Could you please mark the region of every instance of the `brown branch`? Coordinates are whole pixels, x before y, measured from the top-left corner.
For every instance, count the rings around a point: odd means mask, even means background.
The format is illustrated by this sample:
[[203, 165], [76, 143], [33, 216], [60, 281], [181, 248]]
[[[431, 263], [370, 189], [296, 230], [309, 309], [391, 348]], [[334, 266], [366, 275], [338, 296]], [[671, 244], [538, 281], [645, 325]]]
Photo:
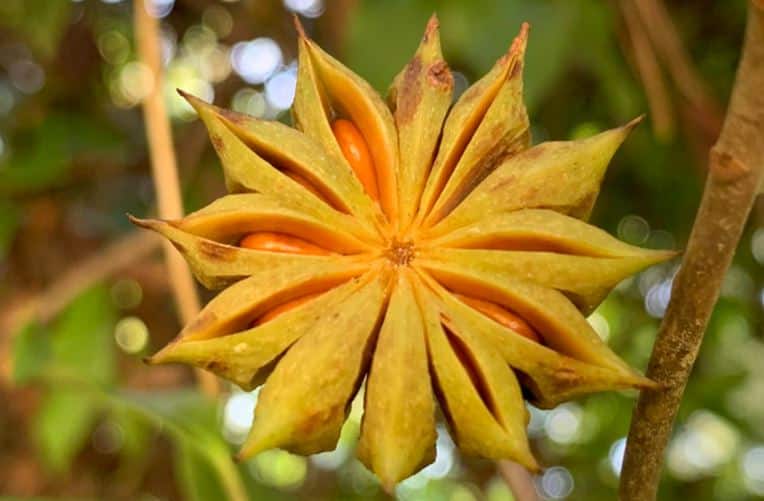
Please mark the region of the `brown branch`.
[[[149, 14], [143, 1], [134, 1], [134, 26], [140, 61], [147, 66], [154, 78], [152, 87], [143, 102], [144, 118], [157, 200], [159, 217], [166, 219], [176, 219], [182, 217], [183, 209], [178, 178], [176, 161], [172, 141], [171, 130], [162, 95], [162, 69], [158, 20]], [[163, 246], [168, 276], [179, 313], [183, 323], [188, 323], [199, 313], [200, 305], [193, 278], [185, 262], [169, 242], [164, 242]], [[197, 370], [196, 374], [200, 387], [205, 394], [214, 395], [218, 392], [217, 380], [209, 373]]]
[[0, 314], [0, 380], [9, 377], [10, 366], [4, 362], [9, 358], [1, 355], [8, 351], [12, 342], [12, 336], [18, 332], [20, 328], [34, 321], [45, 324], [51, 321], [80, 294], [96, 283], [107, 278], [137, 262], [146, 258], [160, 246], [161, 240], [156, 234], [134, 231], [129, 234], [113, 242], [100, 251], [74, 264], [40, 293], [27, 295], [24, 299], [7, 305]]
[[716, 302], [724, 275], [730, 264], [760, 185], [764, 168], [764, 46], [764, 1], [751, 0], [743, 50], [729, 107], [719, 139], [711, 150], [708, 176], [703, 196], [681, 268], [674, 281], [671, 301], [657, 337], [647, 372], [648, 376], [662, 385], [662, 389], [642, 392], [635, 410], [629, 435], [620, 489], [621, 499], [625, 501], [655, 500], [665, 450], [681, 398], [694, 363], [710, 316]]
[[527, 469], [521, 465], [512, 461], [505, 460], [497, 461], [497, 467], [500, 475], [512, 493], [515, 500], [520, 501], [538, 501], [539, 499], [534, 483], [533, 478]]
[[658, 53], [661, 57], [678, 90], [699, 116], [706, 133], [711, 133], [710, 138], [715, 137], [720, 127], [722, 118], [720, 107], [709, 91], [705, 82], [695, 68], [684, 46], [673, 21], [663, 2], [659, 0], [633, 0], [633, 4], [636, 8]]
[[625, 25], [629, 34], [633, 56], [633, 64], [642, 81], [645, 91], [655, 134], [659, 139], [668, 140], [673, 134], [675, 124], [668, 90], [654, 52], [634, 5], [633, 0], [620, 0], [619, 4], [623, 15]]

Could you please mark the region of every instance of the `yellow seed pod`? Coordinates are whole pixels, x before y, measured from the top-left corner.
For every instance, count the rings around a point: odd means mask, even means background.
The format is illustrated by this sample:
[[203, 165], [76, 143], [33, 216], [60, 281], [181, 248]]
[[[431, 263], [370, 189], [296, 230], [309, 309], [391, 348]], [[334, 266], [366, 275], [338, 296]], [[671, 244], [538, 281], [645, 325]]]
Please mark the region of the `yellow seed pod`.
[[538, 467], [527, 440], [524, 394], [537, 405], [550, 406], [587, 392], [655, 386], [613, 354], [585, 319], [619, 281], [675, 254], [633, 247], [586, 223], [609, 161], [637, 121], [583, 140], [530, 144], [529, 122], [522, 97], [522, 71], [528, 28], [525, 24], [505, 55], [452, 105], [453, 78], [441, 54], [437, 19], [433, 16], [411, 61], [394, 80], [385, 101], [363, 80], [300, 33], [298, 80], [293, 111], [296, 128], [224, 110], [186, 95], [204, 122], [221, 161], [230, 194], [178, 221], [133, 220], [169, 239], [186, 258], [196, 276], [206, 287], [223, 289], [173, 341], [150, 359], [152, 363], [179, 362], [206, 369], [248, 390], [264, 383], [250, 434], [239, 455], [244, 458], [275, 447], [306, 455], [334, 449], [351, 401], [366, 380], [366, 398], [358, 455], [388, 489], [434, 460], [436, 409], [440, 407], [458, 447], [466, 454], [516, 461], [535, 471]]

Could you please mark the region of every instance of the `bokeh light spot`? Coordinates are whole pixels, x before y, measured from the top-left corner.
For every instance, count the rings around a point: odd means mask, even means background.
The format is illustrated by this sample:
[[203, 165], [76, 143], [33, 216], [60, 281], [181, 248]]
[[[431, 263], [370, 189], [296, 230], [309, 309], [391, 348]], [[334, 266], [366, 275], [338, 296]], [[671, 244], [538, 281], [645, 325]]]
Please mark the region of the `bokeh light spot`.
[[158, 18], [163, 18], [170, 14], [175, 4], [175, 0], [143, 0], [147, 11], [151, 16]]
[[593, 312], [587, 319], [588, 322], [603, 341], [607, 342], [610, 336], [610, 326], [608, 320], [601, 314], [597, 312]]
[[0, 82], [0, 115], [5, 115], [9, 113], [12, 109], [15, 104], [15, 99], [12, 90], [6, 85], [2, 82]]
[[105, 421], [98, 426], [94, 431], [91, 438], [93, 449], [102, 454], [113, 454], [117, 452], [122, 448], [124, 441], [124, 432], [121, 426], [111, 421]]
[[708, 410], [699, 410], [690, 415], [685, 424], [670, 442], [667, 455], [667, 465], [670, 472], [677, 478], [687, 481], [694, 480], [704, 476], [713, 474], [720, 468], [731, 460], [737, 449], [739, 441], [738, 431], [726, 420]]
[[469, 81], [467, 77], [462, 73], [455, 70], [452, 74], [454, 84], [452, 96], [452, 100], [455, 102], [469, 86]]
[[764, 496], [764, 446], [758, 445], [748, 449], [742, 457], [741, 465], [743, 474], [744, 483], [747, 489], [753, 494], [759, 496]]
[[649, 225], [645, 219], [636, 215], [627, 215], [618, 223], [617, 231], [619, 238], [631, 244], [638, 245], [645, 243], [650, 234], [650, 229]]
[[217, 34], [218, 38], [224, 38], [229, 35], [233, 27], [233, 19], [229, 11], [222, 6], [213, 4], [206, 8], [202, 15], [202, 21], [204, 25], [212, 30]]
[[269, 104], [274, 108], [278, 110], [285, 110], [291, 107], [295, 94], [297, 76], [296, 69], [291, 68], [278, 73], [268, 80], [265, 86], [265, 94]]
[[624, 460], [626, 445], [626, 438], [624, 437], [615, 441], [610, 447], [608, 455], [608, 460], [611, 470], [618, 478], [621, 472]]
[[153, 73], [146, 65], [137, 61], [132, 61], [123, 66], [119, 75], [119, 86], [120, 92], [129, 105], [133, 106], [139, 103], [153, 91], [155, 81]]
[[281, 65], [283, 60], [282, 51], [276, 42], [272, 39], [263, 37], [244, 42], [240, 42], [234, 45], [231, 52], [231, 63], [234, 70], [238, 74], [247, 82], [251, 84], [260, 84], [266, 81]]
[[454, 466], [455, 458], [455, 445], [445, 427], [439, 424], [437, 428], [436, 453], [436, 458], [434, 462], [399, 484], [399, 488], [404, 490], [422, 488], [431, 479], [437, 479], [446, 477]]
[[495, 476], [488, 483], [485, 489], [485, 501], [514, 501], [515, 499], [508, 485], [501, 477]]
[[131, 309], [139, 306], [143, 298], [143, 290], [140, 284], [136, 280], [130, 279], [122, 279], [115, 282], [111, 288], [111, 295], [113, 303], [120, 309]]
[[574, 481], [572, 476], [566, 468], [559, 466], [548, 468], [537, 481], [537, 489], [542, 497], [549, 499], [563, 499], [570, 495], [574, 488]]
[[573, 140], [585, 139], [586, 138], [591, 137], [601, 132], [602, 129], [601, 126], [596, 123], [592, 122], [582, 122], [573, 128], [570, 134], [570, 139]]
[[27, 94], [32, 94], [38, 92], [43, 86], [45, 82], [45, 73], [41, 66], [30, 60], [22, 59], [12, 62], [9, 69], [9, 75], [14, 86], [20, 91]]
[[325, 8], [323, 0], [284, 0], [285, 7], [291, 11], [302, 15], [309, 18], [315, 18], [320, 16], [324, 12]]
[[307, 462], [305, 458], [279, 449], [275, 449], [265, 451], [257, 455], [249, 465], [256, 478], [264, 483], [280, 489], [288, 490], [298, 488], [303, 482], [307, 473]]
[[662, 318], [664, 315], [668, 306], [671, 296], [671, 291], [673, 283], [673, 279], [666, 279], [654, 285], [648, 290], [644, 301], [645, 305], [645, 309], [650, 316], [657, 318]]
[[242, 113], [257, 117], [266, 117], [268, 110], [268, 104], [263, 93], [251, 88], [242, 88], [233, 97], [231, 105], [233, 110]]
[[118, 346], [127, 353], [132, 354], [138, 353], [144, 349], [148, 342], [149, 334], [147, 326], [140, 318], [133, 316], [122, 318], [115, 326], [115, 339]]
[[130, 51], [130, 44], [126, 36], [120, 32], [115, 30], [109, 30], [99, 35], [97, 42], [98, 50], [105, 61], [113, 65], [120, 65], [126, 63], [129, 57]]
[[252, 392], [243, 392], [236, 389], [229, 397], [223, 409], [223, 435], [229, 442], [239, 445], [243, 443], [249, 430], [251, 427], [259, 389]]
[[546, 417], [545, 426], [545, 430], [550, 439], [561, 444], [568, 444], [573, 443], [579, 438], [582, 418], [583, 413], [581, 407], [575, 403], [565, 403], [551, 410]]
[[448, 501], [477, 501], [478, 497], [477, 497], [475, 492], [467, 485], [459, 484], [455, 486], [448, 497]]
[[527, 427], [527, 431], [530, 438], [537, 438], [545, 435], [545, 424], [550, 411], [548, 410], [540, 409], [526, 402], [526, 406], [529, 412], [530, 416], [529, 422]]

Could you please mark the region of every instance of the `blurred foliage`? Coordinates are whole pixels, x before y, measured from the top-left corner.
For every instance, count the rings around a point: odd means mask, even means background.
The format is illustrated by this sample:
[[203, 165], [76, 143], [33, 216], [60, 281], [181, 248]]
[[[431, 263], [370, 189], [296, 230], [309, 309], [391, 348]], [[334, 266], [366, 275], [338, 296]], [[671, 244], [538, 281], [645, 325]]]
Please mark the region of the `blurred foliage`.
[[[81, 294], [47, 326], [33, 322], [16, 332], [7, 351], [0, 342], [0, 368], [12, 367], [10, 381], [0, 380], [0, 397], [9, 403], [0, 413], [0, 425], [13, 431], [0, 437], [7, 458], [0, 458], [0, 494], [116, 499], [384, 499], [378, 484], [353, 457], [361, 412], [355, 406], [336, 451], [305, 459], [276, 451], [237, 466], [231, 458], [239, 439], [229, 420], [249, 416], [256, 396], [234, 391], [220, 402], [208, 402], [192, 389], [189, 370], [145, 367], [138, 358], [173, 338], [178, 328], [160, 267], [150, 261], [126, 272], [127, 279], [98, 285]], [[92, 254], [127, 227], [123, 212], [147, 213], [153, 204], [138, 101], [142, 75], [135, 62], [128, 0], [0, 0], [0, 296], [9, 307], [46, 287], [78, 259]], [[304, 19], [308, 30], [382, 92], [413, 53], [429, 15], [438, 12], [444, 52], [462, 87], [477, 80], [505, 52], [524, 20], [531, 24], [524, 86], [536, 142], [586, 136], [629, 120], [649, 109], [641, 83], [631, 64], [617, 3], [592, 0], [362, 0], [326, 2], [327, 12], [315, 19]], [[728, 278], [682, 407], [668, 457], [661, 499], [744, 500], [764, 497], [764, 338], [762, 331], [764, 232], [758, 207]], [[682, 249], [701, 194], [707, 145], [698, 135], [680, 95], [672, 89], [671, 104], [678, 126], [673, 136], [657, 140], [649, 115], [615, 157], [593, 216], [596, 223], [628, 242], [653, 247]], [[267, 36], [279, 43], [287, 71], [294, 55], [294, 35], [288, 12], [280, 0], [177, 0], [163, 23], [171, 86], [215, 91], [217, 103], [288, 122], [288, 113], [268, 104], [267, 83], [246, 83], [231, 70], [227, 53], [236, 42]], [[549, 499], [614, 500], [619, 457], [635, 395], [612, 393], [586, 398], [549, 411], [534, 410], [530, 428], [536, 451], [551, 473], [536, 480]], [[731, 87], [745, 16], [744, 2], [666, 2], [690, 55], [717, 102], [724, 103]], [[590, 320], [633, 366], [645, 367], [677, 263], [650, 269], [618, 287]], [[511, 500], [511, 495], [489, 462], [460, 457], [446, 438], [440, 439], [438, 462], [399, 487], [397, 496], [414, 500]], [[223, 190], [218, 165], [198, 125], [169, 91], [187, 207], [198, 207]], [[151, 332], [151, 342], [129, 351], [114, 339], [117, 327], [127, 316]]]
[[5, 0], [0, 5], [0, 19], [19, 36], [25, 40], [28, 45], [44, 59], [48, 59], [55, 55], [57, 45], [69, 22], [70, 16], [71, 2], [64, 0]]
[[16, 136], [10, 139], [16, 151], [0, 164], [0, 192], [21, 194], [50, 188], [66, 180], [75, 160], [81, 160], [86, 156], [95, 162], [101, 159], [120, 159], [120, 136], [109, 129], [108, 124], [99, 123], [91, 117], [74, 113], [54, 112], [44, 117], [43, 121], [28, 129], [16, 131]]

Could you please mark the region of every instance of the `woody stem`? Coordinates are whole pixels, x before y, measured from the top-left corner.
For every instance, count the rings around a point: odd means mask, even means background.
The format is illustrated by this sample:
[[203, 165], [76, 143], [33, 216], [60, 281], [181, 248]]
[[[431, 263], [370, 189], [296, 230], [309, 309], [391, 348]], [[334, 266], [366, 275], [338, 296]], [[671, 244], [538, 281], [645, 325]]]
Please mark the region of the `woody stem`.
[[646, 375], [660, 384], [662, 389], [642, 391], [635, 410], [628, 438], [619, 494], [623, 501], [653, 501], [656, 496], [665, 449], [688, 378], [698, 353], [708, 321], [718, 297], [723, 278], [731, 262], [747, 218], [760, 187], [764, 168], [764, 46], [764, 0], [749, 0], [748, 17], [745, 40], [733, 90], [721, 134], [710, 153], [709, 172], [701, 202], [680, 270], [674, 279], [671, 300], [657, 337]]
[[[147, 11], [144, 1], [134, 0], [134, 27], [140, 61], [150, 70], [153, 80], [150, 90], [142, 103], [154, 184], [156, 193], [159, 217], [163, 219], [177, 219], [184, 215], [178, 177], [176, 160], [172, 140], [172, 134], [162, 95], [162, 69], [158, 20]], [[187, 324], [199, 313], [200, 305], [193, 278], [181, 255], [165, 240], [163, 247], [167, 271], [172, 290], [182, 323]], [[219, 390], [216, 378], [211, 374], [197, 370], [196, 375], [200, 389], [207, 395], [214, 396]]]

